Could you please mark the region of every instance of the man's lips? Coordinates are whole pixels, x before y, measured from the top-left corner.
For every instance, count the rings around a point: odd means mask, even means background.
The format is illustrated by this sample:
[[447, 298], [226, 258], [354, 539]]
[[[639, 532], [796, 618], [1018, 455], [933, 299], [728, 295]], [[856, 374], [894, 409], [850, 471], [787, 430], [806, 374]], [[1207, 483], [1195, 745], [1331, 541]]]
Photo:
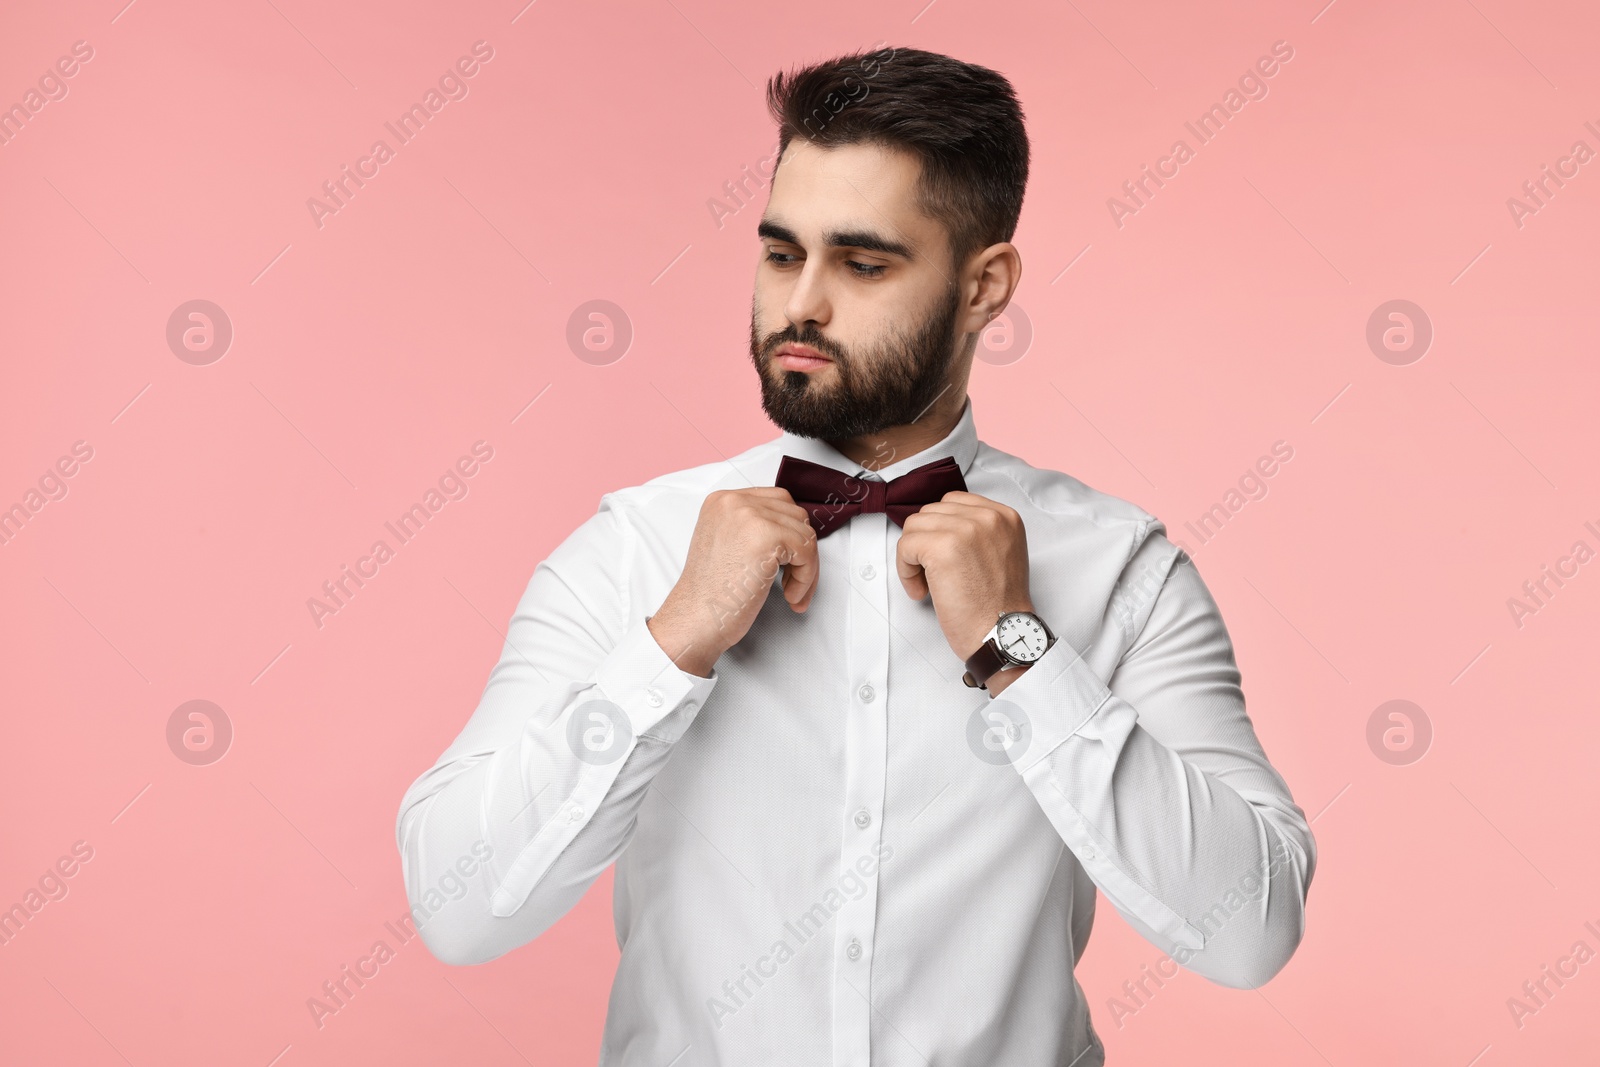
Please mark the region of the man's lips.
[[827, 365], [833, 361], [814, 349], [802, 345], [784, 344], [775, 353], [775, 357], [780, 366], [789, 370], [813, 370]]

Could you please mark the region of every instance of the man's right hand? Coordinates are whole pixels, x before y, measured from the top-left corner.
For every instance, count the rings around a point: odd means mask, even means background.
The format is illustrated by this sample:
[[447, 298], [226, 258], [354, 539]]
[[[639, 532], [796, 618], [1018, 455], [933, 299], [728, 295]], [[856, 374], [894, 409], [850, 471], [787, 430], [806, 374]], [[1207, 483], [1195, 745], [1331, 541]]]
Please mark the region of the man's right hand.
[[682, 670], [706, 678], [721, 654], [744, 638], [765, 602], [779, 566], [788, 565], [782, 582], [785, 599], [795, 612], [804, 612], [812, 599], [819, 571], [817, 539], [805, 512], [784, 488], [764, 486], [711, 492], [703, 502], [689, 546], [684, 570], [658, 611], [646, 621], [653, 637]]

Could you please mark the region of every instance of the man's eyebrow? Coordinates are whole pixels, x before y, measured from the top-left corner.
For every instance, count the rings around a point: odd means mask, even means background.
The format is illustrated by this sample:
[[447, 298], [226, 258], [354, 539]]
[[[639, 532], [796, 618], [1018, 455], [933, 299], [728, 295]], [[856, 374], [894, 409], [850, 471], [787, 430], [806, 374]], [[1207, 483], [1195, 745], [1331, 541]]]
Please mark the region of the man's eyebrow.
[[[835, 230], [824, 233], [824, 244], [829, 247], [844, 248], [855, 248], [908, 259], [914, 258], [915, 253], [909, 245], [868, 230]], [[794, 232], [779, 223], [763, 219], [758, 225], [757, 236], [796, 245], [800, 244]]]

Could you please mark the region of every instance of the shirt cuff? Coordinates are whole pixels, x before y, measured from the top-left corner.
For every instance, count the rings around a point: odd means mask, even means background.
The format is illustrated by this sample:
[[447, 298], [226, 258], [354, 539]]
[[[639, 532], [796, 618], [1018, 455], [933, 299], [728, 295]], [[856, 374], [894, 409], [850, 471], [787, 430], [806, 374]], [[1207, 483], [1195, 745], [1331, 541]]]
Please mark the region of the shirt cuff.
[[1075, 734], [1094, 732], [1092, 726], [1113, 695], [1076, 648], [1064, 639], [1058, 638], [1047, 652], [994, 699], [994, 704], [1010, 700], [1019, 709], [1027, 726], [1029, 743], [1013, 757], [1013, 764], [1019, 772], [1025, 772], [1046, 755]]
[[634, 622], [597, 669], [596, 682], [601, 692], [624, 712], [636, 737], [649, 733], [650, 737], [670, 742], [676, 741], [691, 723], [713, 689], [719, 677], [713, 667], [711, 677], [702, 677], [682, 670], [666, 653], [647, 626], [647, 619], [642, 617]]

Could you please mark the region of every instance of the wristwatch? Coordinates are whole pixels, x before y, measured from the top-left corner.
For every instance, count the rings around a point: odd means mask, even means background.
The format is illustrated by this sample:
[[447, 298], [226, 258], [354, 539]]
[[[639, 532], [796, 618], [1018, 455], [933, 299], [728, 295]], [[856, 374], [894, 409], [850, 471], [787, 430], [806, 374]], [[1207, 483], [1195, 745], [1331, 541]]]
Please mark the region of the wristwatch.
[[1056, 637], [1038, 615], [1028, 611], [1000, 612], [997, 623], [989, 632], [980, 648], [965, 661], [966, 672], [962, 679], [966, 686], [987, 689], [987, 681], [996, 673], [1009, 667], [1026, 665], [1038, 661], [1056, 641]]

